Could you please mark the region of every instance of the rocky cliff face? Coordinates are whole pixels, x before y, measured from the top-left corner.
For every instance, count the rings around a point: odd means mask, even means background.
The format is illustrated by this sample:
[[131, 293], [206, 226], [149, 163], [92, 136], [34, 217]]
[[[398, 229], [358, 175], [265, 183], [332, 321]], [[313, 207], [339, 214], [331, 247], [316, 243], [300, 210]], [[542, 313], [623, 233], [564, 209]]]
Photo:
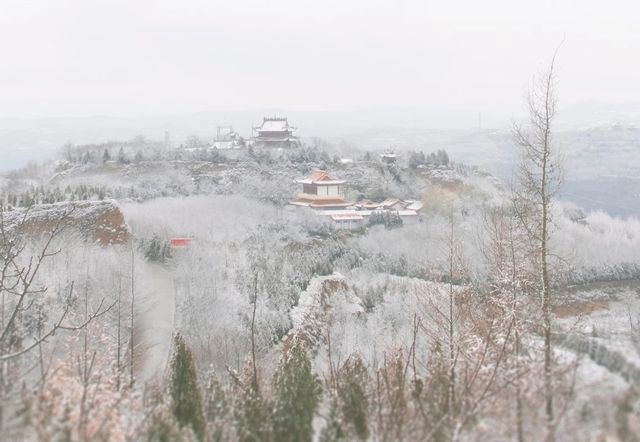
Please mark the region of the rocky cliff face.
[[115, 201], [108, 200], [104, 201], [90, 201], [66, 202], [33, 206], [28, 209], [16, 209], [3, 212], [3, 223], [6, 233], [17, 232], [31, 236], [37, 236], [49, 233], [59, 225], [66, 232], [71, 232], [78, 235], [87, 241], [94, 242], [104, 246], [114, 244], [123, 244], [129, 241], [131, 235], [121, 210]]

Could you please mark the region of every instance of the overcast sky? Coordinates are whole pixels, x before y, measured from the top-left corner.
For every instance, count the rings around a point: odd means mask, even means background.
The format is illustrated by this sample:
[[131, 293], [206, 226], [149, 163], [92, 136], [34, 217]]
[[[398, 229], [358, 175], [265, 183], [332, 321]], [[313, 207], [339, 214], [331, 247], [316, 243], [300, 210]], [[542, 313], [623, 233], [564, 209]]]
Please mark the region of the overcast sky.
[[522, 108], [522, 94], [532, 74], [548, 61], [558, 43], [566, 36], [559, 58], [559, 93], [563, 105], [591, 99], [618, 103], [640, 101], [640, 9], [637, 1], [563, 0], [546, 1], [490, 0], [481, 1], [273, 0], [125, 0], [2, 0], [0, 18], [0, 117], [115, 115], [122, 116], [167, 114], [213, 110], [246, 110], [268, 108], [307, 110], [346, 110], [376, 107], [409, 107], [459, 109], [511, 113]]

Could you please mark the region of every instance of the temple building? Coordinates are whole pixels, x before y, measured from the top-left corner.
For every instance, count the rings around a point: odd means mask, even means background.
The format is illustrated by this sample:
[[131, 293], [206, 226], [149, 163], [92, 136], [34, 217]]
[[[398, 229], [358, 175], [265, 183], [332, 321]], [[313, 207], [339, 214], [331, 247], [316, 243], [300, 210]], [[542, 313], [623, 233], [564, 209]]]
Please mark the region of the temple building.
[[299, 146], [299, 139], [294, 135], [295, 127], [289, 125], [287, 118], [277, 117], [265, 117], [261, 125], [253, 127], [254, 135], [253, 139], [256, 146], [261, 147], [289, 148]]
[[316, 209], [333, 209], [351, 206], [352, 204], [345, 201], [344, 194], [344, 189], [345, 181], [333, 178], [325, 171], [315, 171], [308, 178], [296, 180], [297, 184], [301, 184], [301, 192], [291, 204], [310, 207]]
[[388, 198], [381, 202], [375, 202], [368, 200], [361, 200], [357, 202], [346, 202], [345, 197], [345, 189], [346, 181], [334, 178], [325, 171], [317, 170], [306, 178], [295, 180], [301, 187], [301, 191], [290, 204], [297, 206], [307, 207], [314, 210], [317, 215], [326, 217], [332, 221], [338, 229], [356, 230], [367, 226], [372, 216], [395, 216], [400, 218], [403, 223], [419, 222], [422, 218], [418, 215], [422, 208], [422, 202], [414, 200], [404, 200], [396, 198]]
[[218, 126], [217, 130], [217, 134], [216, 138], [213, 143], [213, 149], [239, 149], [245, 147], [245, 140], [236, 132], [234, 130], [232, 126]]

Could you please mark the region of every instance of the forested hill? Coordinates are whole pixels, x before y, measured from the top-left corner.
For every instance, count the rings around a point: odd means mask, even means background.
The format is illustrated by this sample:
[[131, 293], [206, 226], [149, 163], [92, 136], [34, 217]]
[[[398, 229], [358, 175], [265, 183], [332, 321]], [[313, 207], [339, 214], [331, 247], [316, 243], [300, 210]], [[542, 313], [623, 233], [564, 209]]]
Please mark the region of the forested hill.
[[451, 164], [445, 151], [423, 152], [406, 152], [396, 164], [384, 164], [376, 152], [341, 149], [323, 140], [313, 140], [311, 145], [293, 150], [272, 150], [248, 149], [229, 151], [208, 148], [195, 139], [182, 148], [170, 148], [163, 144], [138, 137], [130, 141], [78, 146], [64, 145], [57, 159], [41, 164], [33, 164], [5, 175], [0, 182], [4, 203], [14, 206], [27, 206], [33, 203], [50, 203], [63, 201], [115, 199], [140, 201], [166, 196], [205, 194], [238, 194], [281, 205], [289, 201], [298, 190], [293, 181], [319, 168], [348, 181], [349, 196], [355, 201], [363, 198], [380, 201], [388, 197], [420, 199], [430, 179], [461, 181], [462, 177], [480, 173], [464, 166]]

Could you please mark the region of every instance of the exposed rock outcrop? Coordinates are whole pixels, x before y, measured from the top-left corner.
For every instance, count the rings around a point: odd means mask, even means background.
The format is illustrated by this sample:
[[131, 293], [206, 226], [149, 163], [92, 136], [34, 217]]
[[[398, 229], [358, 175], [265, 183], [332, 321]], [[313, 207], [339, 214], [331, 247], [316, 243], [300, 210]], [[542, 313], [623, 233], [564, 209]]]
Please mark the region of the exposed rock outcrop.
[[27, 209], [16, 209], [3, 212], [3, 223], [5, 231], [9, 233], [16, 231], [34, 237], [49, 233], [59, 224], [66, 231], [71, 231], [88, 241], [97, 243], [101, 245], [122, 244], [128, 242], [131, 236], [122, 212], [116, 202], [111, 200], [103, 201], [84, 201], [37, 205]]

